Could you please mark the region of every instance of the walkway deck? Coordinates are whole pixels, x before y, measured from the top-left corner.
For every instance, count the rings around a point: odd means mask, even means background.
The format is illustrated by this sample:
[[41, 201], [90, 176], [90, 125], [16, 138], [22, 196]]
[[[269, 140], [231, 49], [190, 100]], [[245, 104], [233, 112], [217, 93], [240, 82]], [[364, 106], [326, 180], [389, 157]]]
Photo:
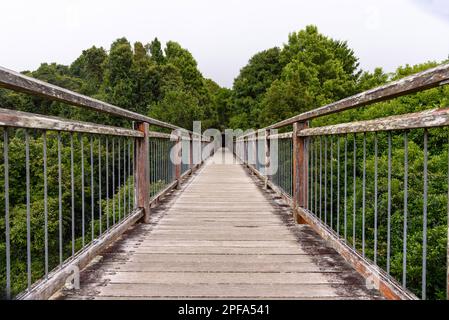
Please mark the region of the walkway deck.
[[263, 190], [260, 184], [239, 164], [234, 162], [231, 152], [218, 153], [211, 159], [178, 191], [174, 192], [154, 213], [153, 223], [149, 225], [138, 224], [133, 228], [81, 273], [81, 289], [75, 292], [61, 291], [53, 298], [80, 299], [224, 298], [323, 299], [380, 299], [379, 293], [365, 288], [365, 280], [307, 226], [295, 224], [287, 207], [273, 194]]

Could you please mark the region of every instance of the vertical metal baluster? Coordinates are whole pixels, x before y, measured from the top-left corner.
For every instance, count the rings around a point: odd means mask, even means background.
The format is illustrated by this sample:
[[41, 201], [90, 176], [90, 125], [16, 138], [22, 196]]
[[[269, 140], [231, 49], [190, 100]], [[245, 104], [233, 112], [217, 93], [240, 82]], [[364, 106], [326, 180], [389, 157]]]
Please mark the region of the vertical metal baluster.
[[406, 131], [404, 134], [404, 212], [403, 235], [403, 265], [402, 284], [404, 288], [406, 287], [407, 259], [407, 231], [408, 199], [408, 134]]
[[93, 137], [91, 134], [90, 139], [90, 159], [91, 171], [90, 169], [91, 177], [91, 240], [93, 243], [95, 235], [94, 226], [94, 166], [93, 161], [94, 163], [93, 148]]
[[318, 216], [318, 142], [316, 142], [315, 149], [315, 174], [314, 185], [315, 199], [314, 198], [315, 205], [314, 203], [315, 207], [314, 212], [315, 216]]
[[284, 171], [284, 144], [282, 139], [280, 144], [281, 148], [281, 152], [280, 161], [280, 165], [279, 163], [280, 168], [277, 185], [282, 188], [282, 179]]
[[307, 188], [307, 200], [308, 204], [307, 206], [307, 210], [311, 211], [312, 209], [312, 196], [313, 192], [311, 192], [312, 188], [312, 183], [313, 183], [312, 179], [313, 161], [313, 151], [312, 153], [313, 147], [313, 138], [309, 136], [308, 141], [308, 147], [307, 151], [309, 164], [308, 165], [308, 169], [309, 169], [307, 173], [309, 177], [309, 181], [308, 182], [309, 184]]
[[353, 157], [353, 247], [355, 250], [356, 246], [356, 171], [357, 161], [356, 163], [357, 157], [357, 148], [356, 135], [354, 132], [354, 136]]
[[99, 235], [101, 238], [102, 234], [102, 222], [103, 224], [102, 215], [102, 202], [101, 204], [102, 196], [102, 179], [101, 150], [101, 136], [99, 136], [98, 139], [98, 180], [99, 178], [98, 185], [98, 200], [99, 220]]
[[128, 174], [127, 178], [128, 184], [128, 214], [132, 213], [131, 212], [131, 173], [132, 175], [131, 168], [131, 157], [130, 153], [131, 149], [130, 144], [131, 144], [129, 140], [128, 141]]
[[377, 265], [377, 261], [378, 239], [378, 140], [377, 131], [374, 135], [374, 151], [375, 153], [374, 158], [375, 162], [374, 169], [374, 221], [374, 264]]
[[[278, 144], [278, 148], [277, 153], [278, 153], [277, 162], [278, 162], [276, 172], [273, 172], [272, 178], [272, 182], [276, 185], [278, 185], [277, 181], [277, 177], [279, 173], [280, 167], [280, 154], [281, 144], [279, 140]], [[270, 152], [270, 160], [272, 164], [273, 160], [273, 159], [275, 156], [273, 151], [271, 154]], [[245, 152], [245, 142], [243, 142], [243, 155]]]
[[278, 148], [278, 164], [276, 173], [275, 178], [275, 184], [279, 186], [280, 185], [279, 181], [280, 173], [282, 169], [282, 160], [281, 155], [282, 145], [281, 141], [279, 141]]
[[[307, 184], [303, 183], [302, 182], [303, 187], [305, 184], [306, 188], [303, 188], [303, 205], [305, 209], [308, 209], [308, 191]], [[308, 157], [309, 139], [307, 138], [305, 139], [304, 148], [304, 155], [306, 155]], [[303, 179], [307, 179], [307, 169], [308, 171], [307, 165], [308, 163], [305, 163], [305, 165], [303, 165]], [[307, 158], [307, 162], [308, 162], [308, 158]]]
[[124, 219], [127, 215], [126, 208], [126, 141], [124, 138], [123, 145], [123, 215]]
[[336, 205], [337, 211], [337, 234], [339, 237], [340, 233], [340, 136], [337, 136], [337, 183], [337, 201]]
[[447, 268], [446, 285], [447, 290], [446, 295], [447, 300], [449, 300], [449, 136], [448, 139], [448, 168], [447, 175], [448, 173], [447, 180], [448, 187], [447, 200], [447, 227], [448, 231], [447, 238], [448, 244], [447, 248], [447, 252], [446, 267]]
[[[285, 140], [282, 140], [282, 144], [281, 155], [282, 162], [281, 169], [282, 167], [280, 178], [279, 186], [280, 186], [282, 190], [286, 192], [285, 181], [285, 171], [286, 161], [285, 163], [286, 147]], [[249, 142], [248, 143], [249, 145]], [[249, 154], [249, 151], [248, 152]]]
[[[285, 190], [284, 178], [285, 174], [285, 151], [286, 153], [285, 146], [285, 140], [280, 138], [279, 142], [278, 159], [279, 163], [278, 168], [277, 185], [280, 187], [281, 191]], [[247, 147], [248, 149], [248, 144]]]
[[293, 170], [293, 146], [292, 142], [293, 143], [291, 139], [289, 139], [289, 147], [290, 145], [289, 152], [289, 164], [290, 162], [289, 169], [289, 183], [290, 195], [293, 195], [293, 178], [292, 174]]
[[[136, 191], [135, 193], [136, 188], [136, 184], [135, 165], [135, 138], [133, 138], [132, 141], [132, 172], [131, 170], [133, 177], [133, 211], [136, 207]], [[151, 188], [151, 183], [150, 186]]]
[[322, 152], [322, 136], [320, 136], [319, 148], [320, 150], [319, 154], [320, 158], [319, 165], [319, 215], [320, 221], [324, 221], [322, 219]]
[[348, 156], [347, 158], [348, 152], [348, 144], [347, 133], [345, 136], [345, 169], [344, 188], [344, 237], [346, 242], [347, 240], [347, 178], [348, 174], [347, 170]]
[[156, 139], [155, 142], [155, 156], [154, 161], [155, 171], [155, 175], [154, 179], [156, 183], [155, 187], [153, 190], [153, 195], [157, 194], [160, 180], [160, 156], [161, 152], [159, 143], [159, 139]]
[[61, 154], [61, 134], [59, 131], [57, 135], [58, 153], [58, 216], [59, 246], [59, 265], [62, 269], [63, 256], [62, 231], [62, 175]]
[[108, 136], [106, 136], [106, 161], [106, 229], [108, 232], [109, 228], [109, 218], [110, 213], [109, 206], [109, 145]]
[[6, 260], [6, 294], [6, 298], [9, 299], [11, 298], [11, 267], [10, 228], [10, 223], [9, 200], [9, 136], [8, 127], [4, 127], [4, 176], [5, 174], [4, 183], [5, 211], [5, 238]]
[[427, 293], [427, 276], [426, 278], [427, 272], [427, 213], [428, 191], [428, 130], [424, 128], [424, 162], [423, 167], [424, 165], [423, 180], [423, 240], [422, 247], [423, 245], [422, 254], [422, 299], [426, 301]]
[[71, 177], [71, 225], [72, 247], [72, 258], [74, 257], [75, 253], [75, 200], [74, 179], [74, 153], [73, 136], [73, 132], [70, 132], [70, 151]]
[[84, 187], [85, 189], [84, 170], [84, 144], [83, 137], [84, 136], [80, 135], [80, 139], [81, 159], [81, 184], [82, 204], [82, 247], [86, 246], [85, 245], [85, 192]]
[[449, 300], [449, 136], [448, 138], [448, 168], [447, 175], [448, 173], [447, 180], [448, 187], [447, 200], [447, 227], [448, 231], [447, 236], [447, 244], [448, 242], [447, 249], [446, 268], [447, 268], [446, 279], [446, 286], [447, 290], [446, 295], [446, 299]]
[[362, 256], [365, 257], [365, 212], [366, 192], [366, 134], [364, 131], [363, 138], [363, 171], [362, 192]]
[[392, 136], [391, 132], [388, 132], [388, 201], [387, 206], [388, 204], [387, 213], [387, 269], [387, 273], [390, 274], [390, 267], [391, 247], [391, 192], [392, 190], [391, 186], [392, 168]]
[[115, 192], [115, 138], [112, 138], [112, 142], [111, 140], [112, 146], [112, 212], [112, 220], [114, 226], [116, 223], [116, 219], [115, 200], [116, 199]]
[[284, 164], [283, 169], [284, 183], [283, 181], [285, 193], [287, 193], [289, 192], [288, 185], [288, 153], [289, 147], [288, 140], [284, 140], [285, 147], [283, 148], [285, 149], [284, 154]]
[[313, 149], [314, 151], [314, 138], [310, 136], [309, 155], [309, 163], [310, 168], [309, 173], [309, 186], [308, 190], [309, 196], [309, 208], [308, 208], [311, 212], [313, 209], [313, 193], [314, 195], [313, 189], [313, 185], [314, 181], [313, 180], [314, 160], [313, 153], [314, 155]]
[[330, 139], [330, 226], [332, 230], [333, 228], [333, 183], [333, 136], [331, 136]]
[[327, 140], [327, 136], [325, 136], [324, 139], [325, 148], [324, 167], [324, 221], [327, 226], [327, 165], [328, 159]]
[[154, 144], [152, 139], [150, 139], [149, 142], [149, 148], [150, 152], [149, 157], [149, 166], [150, 170], [149, 174], [150, 184], [150, 191], [149, 189], [150, 195], [150, 199], [151, 199], [153, 195], [152, 192], [152, 186], [154, 186], [154, 163], [153, 156], [154, 158]]
[[117, 187], [118, 191], [117, 197], [118, 201], [118, 220], [120, 223], [121, 219], [121, 142], [121, 138], [116, 139], [118, 140], [118, 183]]
[[[166, 145], [165, 140], [161, 140], [162, 148], [163, 152], [162, 157], [162, 175], [164, 183], [164, 187], [166, 186], [167, 180], [165, 172], [166, 162], [166, 158], [168, 154], [168, 150], [166, 149]], [[188, 156], [189, 148], [185, 146], [187, 141], [183, 140], [182, 152], [182, 156], [183, 166], [182, 165], [183, 170], [182, 170], [181, 174], [185, 173], [186, 170], [183, 168], [187, 167], [185, 162], [188, 160]]]
[[44, 233], [44, 241], [45, 261], [45, 265], [44, 270], [45, 274], [45, 278], [48, 279], [48, 264], [49, 260], [48, 253], [48, 189], [47, 166], [47, 134], [45, 130], [43, 133], [43, 153], [44, 175]]
[[26, 152], [26, 211], [27, 217], [26, 221], [27, 231], [27, 271], [27, 276], [28, 290], [32, 289], [31, 288], [32, 275], [31, 264], [31, 227], [30, 192], [30, 175], [29, 140], [29, 134], [28, 130], [25, 130]]
[[[162, 155], [161, 153], [161, 179], [163, 182], [163, 186], [161, 189], [165, 187], [166, 183], [165, 170], [165, 157], [167, 156], [167, 152], [165, 146], [165, 140], [161, 139], [161, 141], [160, 139]], [[185, 164], [185, 160], [187, 152], [187, 151], [185, 147], [185, 142], [182, 138], [182, 159], [181, 174], [185, 173], [184, 172]]]
[[[283, 180], [285, 167], [284, 157], [285, 153], [284, 146], [284, 140], [281, 140], [280, 157], [281, 162], [280, 163], [280, 173], [278, 179], [278, 185], [282, 190], [286, 188], [283, 187]], [[250, 150], [248, 148], [249, 142], [247, 142], [247, 143], [247, 150]], [[247, 152], [249, 156], [249, 151]]]

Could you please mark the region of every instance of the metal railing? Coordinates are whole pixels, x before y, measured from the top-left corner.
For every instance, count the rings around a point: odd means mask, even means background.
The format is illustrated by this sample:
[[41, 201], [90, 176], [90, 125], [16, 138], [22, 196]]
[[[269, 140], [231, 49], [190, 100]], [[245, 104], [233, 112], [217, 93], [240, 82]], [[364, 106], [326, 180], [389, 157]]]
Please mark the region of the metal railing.
[[[312, 119], [379, 102], [447, 84], [449, 80], [449, 65], [446, 64], [299, 115], [260, 130], [256, 133], [249, 133], [236, 138], [236, 155], [289, 202], [299, 223], [308, 223], [322, 236], [332, 242], [335, 249], [360, 272], [377, 286], [385, 296], [392, 298], [415, 299], [417, 294], [423, 299], [442, 299], [449, 294], [448, 284], [449, 272], [448, 220], [449, 202], [448, 188], [449, 170], [449, 135], [445, 127], [449, 126], [449, 109], [431, 110], [366, 121], [361, 121], [314, 128], [309, 128]], [[260, 154], [256, 162], [250, 157], [252, 141], [258, 141], [259, 149], [265, 147], [264, 154]], [[284, 134], [274, 134], [273, 130], [292, 125], [294, 131]], [[269, 148], [274, 139], [278, 140], [277, 148]]]
[[[0, 128], [3, 156], [0, 165], [0, 179], [3, 186], [0, 195], [0, 201], [5, 213], [0, 222], [0, 286], [0, 298], [47, 298], [63, 285], [72, 267], [83, 268], [102, 249], [134, 223], [143, 218], [146, 223], [150, 221], [150, 202], [163, 196], [166, 191], [179, 186], [181, 179], [201, 164], [201, 160], [193, 163], [190, 155], [194, 143], [200, 142], [202, 146], [209, 140], [200, 135], [167, 123], [134, 113], [0, 67], [0, 86], [9, 89], [101, 112], [109, 115], [134, 121], [133, 129], [72, 120], [5, 109], [0, 109]], [[177, 131], [168, 134], [149, 131], [149, 125]], [[172, 147], [179, 148], [173, 154], [179, 161], [187, 151], [186, 164], [170, 160]], [[181, 143], [187, 147], [181, 148]]]

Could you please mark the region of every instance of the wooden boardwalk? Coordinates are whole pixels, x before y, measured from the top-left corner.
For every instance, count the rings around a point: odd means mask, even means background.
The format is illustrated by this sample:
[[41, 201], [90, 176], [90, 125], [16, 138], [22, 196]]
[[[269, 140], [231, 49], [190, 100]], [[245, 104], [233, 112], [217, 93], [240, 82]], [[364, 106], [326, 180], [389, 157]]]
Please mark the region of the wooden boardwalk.
[[366, 289], [365, 280], [307, 226], [295, 224], [287, 207], [274, 194], [263, 190], [262, 186], [239, 164], [235, 162], [231, 152], [219, 152], [211, 159], [183, 185], [182, 189], [174, 192], [153, 213], [152, 223], [148, 225], [139, 224], [134, 227], [83, 271], [81, 275], [81, 289], [73, 292], [64, 290], [55, 295], [54, 299], [102, 299], [227, 298], [243, 299], [250, 298], [283, 299], [380, 299], [379, 292]]

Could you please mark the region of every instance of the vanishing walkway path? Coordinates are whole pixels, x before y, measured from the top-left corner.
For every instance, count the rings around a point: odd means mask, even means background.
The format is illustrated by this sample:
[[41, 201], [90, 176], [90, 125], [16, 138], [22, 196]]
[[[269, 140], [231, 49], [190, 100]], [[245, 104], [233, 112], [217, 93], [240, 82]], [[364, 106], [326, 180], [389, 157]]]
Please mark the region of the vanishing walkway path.
[[295, 224], [287, 206], [283, 205], [281, 200], [270, 193], [236, 161], [228, 150], [217, 153], [178, 190], [172, 194], [157, 208], [153, 210], [153, 221], [150, 225], [138, 224], [130, 230], [101, 256], [96, 258], [81, 274], [81, 289], [75, 292], [61, 291], [54, 298], [80, 299], [231, 298], [358, 299], [380, 298], [379, 293], [366, 288], [364, 279], [316, 234], [308, 226]]

